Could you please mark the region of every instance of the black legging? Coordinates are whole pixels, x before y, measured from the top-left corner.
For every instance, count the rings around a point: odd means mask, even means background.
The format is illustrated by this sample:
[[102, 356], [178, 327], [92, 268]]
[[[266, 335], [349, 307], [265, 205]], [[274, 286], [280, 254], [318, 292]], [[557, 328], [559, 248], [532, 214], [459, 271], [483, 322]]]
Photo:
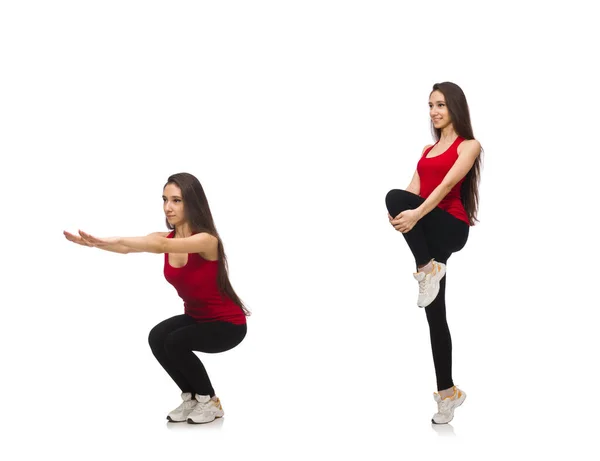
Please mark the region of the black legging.
[[224, 352], [237, 346], [245, 337], [247, 330], [246, 325], [237, 325], [225, 322], [218, 322], [198, 323], [190, 316], [183, 314], [165, 320], [154, 327], [149, 334], [149, 343], [155, 357], [179, 387], [183, 393], [188, 392], [194, 394], [215, 396], [215, 393], [205, 368], [193, 351], [212, 353]]
[[[468, 238], [469, 230], [469, 225], [441, 209], [437, 207], [426, 215], [407, 233], [402, 233], [415, 259], [416, 267], [427, 264], [432, 258], [445, 264], [452, 253], [456, 252], [463, 248]], [[445, 291], [447, 274], [441, 279], [439, 294], [433, 302], [425, 308], [427, 319], [429, 324], [431, 344], [437, 381], [438, 391], [450, 388], [454, 385], [452, 378], [452, 347], [451, 338], [446, 318]], [[391, 190], [386, 197], [386, 203], [389, 214], [394, 218], [402, 211], [418, 208], [426, 199], [404, 190]]]

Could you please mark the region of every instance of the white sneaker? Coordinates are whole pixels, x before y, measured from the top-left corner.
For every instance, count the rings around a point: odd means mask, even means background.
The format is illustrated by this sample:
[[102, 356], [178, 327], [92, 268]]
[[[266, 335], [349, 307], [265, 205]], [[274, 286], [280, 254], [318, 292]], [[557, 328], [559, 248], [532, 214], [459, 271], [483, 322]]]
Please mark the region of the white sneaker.
[[440, 285], [440, 280], [444, 277], [446, 270], [445, 264], [437, 262], [434, 260], [432, 261], [433, 269], [430, 273], [420, 272], [413, 274], [414, 278], [419, 282], [419, 294], [417, 304], [420, 307], [426, 307], [433, 302], [439, 293]]
[[445, 424], [450, 422], [453, 418], [454, 414], [454, 410], [462, 404], [466, 398], [466, 394], [461, 390], [454, 386], [454, 394], [450, 397], [442, 399], [440, 395], [436, 392], [434, 394], [434, 398], [438, 405], [438, 412], [432, 417], [432, 423], [437, 424]]
[[192, 393], [182, 393], [181, 396], [183, 400], [182, 404], [168, 414], [167, 419], [172, 422], [184, 422], [187, 420], [188, 416], [197, 405], [197, 401], [194, 399], [192, 399]]
[[196, 424], [212, 422], [217, 418], [223, 417], [224, 413], [219, 399], [213, 400], [209, 395], [203, 396], [196, 394], [195, 398], [197, 402], [197, 404], [193, 410], [189, 415], [187, 421], [189, 423]]

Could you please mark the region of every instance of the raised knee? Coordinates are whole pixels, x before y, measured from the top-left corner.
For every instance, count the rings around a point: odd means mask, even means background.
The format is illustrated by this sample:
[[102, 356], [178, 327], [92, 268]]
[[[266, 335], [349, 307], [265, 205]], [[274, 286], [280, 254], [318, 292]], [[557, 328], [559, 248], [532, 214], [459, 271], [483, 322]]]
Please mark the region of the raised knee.
[[409, 209], [414, 201], [414, 194], [402, 189], [395, 189], [389, 191], [386, 196], [386, 205], [390, 213], [394, 216], [398, 213], [407, 209]]

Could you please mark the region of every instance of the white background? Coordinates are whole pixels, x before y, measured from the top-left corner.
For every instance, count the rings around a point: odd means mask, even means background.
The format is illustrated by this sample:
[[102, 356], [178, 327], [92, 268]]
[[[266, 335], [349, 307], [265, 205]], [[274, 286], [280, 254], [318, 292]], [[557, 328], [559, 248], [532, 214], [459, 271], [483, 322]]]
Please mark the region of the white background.
[[[598, 368], [597, 232], [590, 223], [597, 207], [598, 31], [589, 2], [441, 2], [327, 1], [179, 2], [107, 1], [2, 2], [0, 13], [0, 141], [2, 192], [1, 380], [2, 448], [13, 459], [53, 458], [70, 459], [278, 459], [496, 459], [555, 456], [580, 459], [590, 450], [597, 421]], [[162, 254], [119, 255], [73, 245], [61, 233], [81, 229], [100, 236], [135, 236], [165, 230], [161, 194], [168, 175], [183, 171], [197, 175], [204, 187], [228, 255], [233, 286], [252, 311], [247, 339], [236, 349], [214, 356], [201, 355], [225, 408], [225, 419], [205, 426], [167, 425], [165, 414], [179, 404], [179, 391], [149, 352], [147, 333], [159, 321], [182, 312], [182, 302], [162, 275]], [[431, 142], [427, 103], [432, 84], [444, 81], [459, 83], [468, 97], [475, 135], [485, 147], [480, 219], [464, 250], [449, 259], [447, 307], [454, 348], [454, 380], [470, 395], [450, 426], [431, 428], [435, 379], [425, 315], [417, 306], [412, 258], [402, 238], [387, 223], [384, 197], [388, 190], [408, 185], [423, 146]]]

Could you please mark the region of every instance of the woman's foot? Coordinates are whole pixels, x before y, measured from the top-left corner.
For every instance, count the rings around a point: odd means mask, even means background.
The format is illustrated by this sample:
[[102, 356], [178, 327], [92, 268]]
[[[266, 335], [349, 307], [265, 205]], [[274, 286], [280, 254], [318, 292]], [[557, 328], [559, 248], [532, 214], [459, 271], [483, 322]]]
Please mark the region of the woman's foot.
[[438, 295], [440, 287], [440, 280], [444, 277], [446, 270], [445, 264], [432, 260], [429, 264], [413, 275], [415, 279], [419, 282], [419, 293], [417, 305], [422, 308], [426, 307], [432, 303]]
[[455, 386], [453, 386], [454, 393], [450, 397], [442, 398], [436, 391], [434, 394], [434, 398], [438, 405], [438, 412], [432, 417], [432, 423], [437, 424], [446, 424], [453, 420], [454, 410], [462, 404], [466, 398], [466, 393]]
[[196, 394], [195, 398], [197, 402], [197, 404], [193, 410], [189, 415], [187, 419], [187, 423], [198, 424], [211, 422], [218, 418], [222, 417], [224, 414], [220, 401], [216, 396], [212, 398], [208, 395], [203, 396]]
[[167, 419], [172, 422], [183, 422], [187, 421], [189, 415], [197, 404], [197, 400], [193, 399], [191, 393], [182, 393], [181, 397], [183, 401], [182, 404], [168, 414]]

